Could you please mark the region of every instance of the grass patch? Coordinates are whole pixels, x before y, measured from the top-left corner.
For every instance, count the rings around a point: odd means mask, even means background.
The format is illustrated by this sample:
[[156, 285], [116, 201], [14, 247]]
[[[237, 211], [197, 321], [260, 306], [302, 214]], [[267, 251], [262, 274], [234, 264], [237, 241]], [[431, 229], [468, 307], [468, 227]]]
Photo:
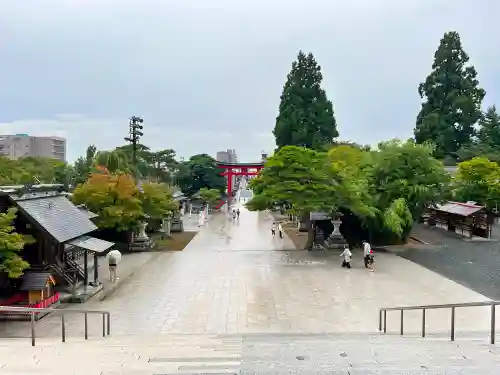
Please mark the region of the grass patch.
[[162, 239], [160, 234], [156, 234], [152, 236], [155, 242], [157, 251], [182, 251], [189, 244], [192, 239], [196, 236], [197, 232], [173, 232], [169, 238]]

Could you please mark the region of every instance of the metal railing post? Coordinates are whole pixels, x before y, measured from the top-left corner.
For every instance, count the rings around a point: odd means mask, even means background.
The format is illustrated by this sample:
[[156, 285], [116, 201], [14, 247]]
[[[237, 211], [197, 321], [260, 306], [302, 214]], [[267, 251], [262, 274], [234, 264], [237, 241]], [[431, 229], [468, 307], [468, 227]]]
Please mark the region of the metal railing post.
[[404, 311], [402, 308], [400, 311], [400, 335], [403, 335], [404, 331]]
[[384, 333], [387, 333], [387, 310], [384, 310], [383, 318], [384, 320], [383, 326]]
[[110, 314], [109, 312], [105, 314], [107, 314], [107, 334], [110, 335]]
[[33, 310], [30, 315], [30, 320], [31, 336], [32, 346], [35, 346], [35, 313]]
[[102, 315], [102, 331], [103, 337], [106, 337], [106, 315], [104, 312]]
[[66, 335], [65, 320], [65, 316], [63, 313], [61, 316], [61, 330], [62, 342], [66, 342]]
[[88, 315], [85, 311], [84, 316], [84, 330], [85, 340], [89, 339], [88, 338]]
[[451, 341], [454, 341], [455, 339], [455, 306], [451, 307], [451, 336], [450, 334]]
[[85, 309], [77, 310], [62, 310], [51, 308], [37, 308], [29, 307], [7, 306], [0, 306], [0, 313], [7, 312], [7, 313], [20, 314], [26, 317], [29, 317], [29, 327], [32, 347], [36, 345], [36, 322], [40, 314], [47, 313], [61, 314], [61, 342], [66, 342], [67, 335], [66, 319], [65, 315], [70, 313], [73, 314], [83, 314], [85, 326], [84, 330], [85, 338], [87, 341], [89, 333], [89, 325], [88, 318], [89, 314], [102, 315], [102, 320], [103, 337], [110, 334], [110, 313], [107, 311], [83, 310]]
[[496, 305], [494, 304], [492, 304], [491, 309], [491, 317], [490, 336], [490, 342], [491, 344], [495, 344], [496, 328]]
[[379, 332], [383, 331], [382, 330], [382, 310], [379, 310]]
[[426, 333], [426, 308], [422, 309], [422, 337], [425, 337]]

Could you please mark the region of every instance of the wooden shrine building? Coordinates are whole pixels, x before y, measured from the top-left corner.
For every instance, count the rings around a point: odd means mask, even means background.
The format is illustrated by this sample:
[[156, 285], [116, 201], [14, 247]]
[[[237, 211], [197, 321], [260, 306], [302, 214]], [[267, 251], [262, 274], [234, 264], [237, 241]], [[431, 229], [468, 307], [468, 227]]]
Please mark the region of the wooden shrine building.
[[[62, 185], [36, 185], [32, 186], [6, 186], [0, 187], [0, 211], [5, 212], [8, 208], [13, 206], [18, 209], [17, 217], [15, 223], [16, 232], [32, 236], [37, 241], [33, 244], [26, 244], [21, 255], [30, 265], [30, 269], [26, 270], [21, 288], [29, 293], [29, 301], [40, 297], [51, 298], [54, 284], [72, 289], [81, 285], [88, 286], [92, 281], [97, 282], [98, 278], [98, 255], [105, 252], [112, 247], [113, 243], [95, 238], [90, 235], [98, 227], [89, 219], [97, 215], [88, 211], [83, 207], [78, 207], [69, 201], [62, 190]], [[25, 289], [32, 286], [36, 277], [38, 289]], [[45, 277], [45, 285], [40, 283]]]

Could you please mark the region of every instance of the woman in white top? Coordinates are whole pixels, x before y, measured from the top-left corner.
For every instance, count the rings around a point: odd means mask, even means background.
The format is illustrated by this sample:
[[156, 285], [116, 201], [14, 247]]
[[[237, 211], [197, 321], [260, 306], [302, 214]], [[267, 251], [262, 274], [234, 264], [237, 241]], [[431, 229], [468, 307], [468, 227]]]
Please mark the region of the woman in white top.
[[278, 226], [278, 230], [280, 238], [283, 238], [283, 229], [281, 223], [279, 223]]
[[364, 256], [364, 260], [365, 268], [370, 269], [368, 270], [373, 271], [373, 265], [372, 267], [373, 261], [373, 257], [371, 247], [371, 246], [366, 240], [364, 241], [363, 242]]

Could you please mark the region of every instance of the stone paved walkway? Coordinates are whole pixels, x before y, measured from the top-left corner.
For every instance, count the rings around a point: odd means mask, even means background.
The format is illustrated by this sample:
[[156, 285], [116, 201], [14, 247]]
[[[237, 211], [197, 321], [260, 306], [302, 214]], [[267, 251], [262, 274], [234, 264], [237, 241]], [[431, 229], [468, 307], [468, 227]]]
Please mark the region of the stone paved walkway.
[[[183, 252], [163, 254], [151, 262], [104, 301], [88, 303], [83, 307], [110, 310], [112, 315], [112, 334], [117, 335], [197, 334], [220, 333], [237, 334], [264, 333], [375, 332], [378, 326], [378, 309], [384, 306], [446, 303], [487, 300], [487, 298], [414, 263], [390, 254], [376, 254], [376, 271], [372, 273], [363, 268], [361, 253], [355, 252], [352, 270], [341, 269], [339, 255], [294, 250], [290, 240], [270, 236], [271, 218], [270, 214], [249, 212], [239, 202], [242, 216], [237, 221], [222, 215], [215, 215]], [[488, 330], [489, 320], [487, 308], [470, 308], [457, 311], [457, 338], [463, 331]], [[427, 324], [428, 333], [449, 331], [449, 311], [428, 311]], [[47, 317], [37, 324], [37, 333], [42, 336], [59, 335], [59, 320], [55, 317]], [[405, 329], [407, 333], [420, 330], [420, 312], [410, 312], [405, 315]], [[69, 335], [81, 334], [83, 330], [83, 317], [71, 316], [67, 320], [70, 326]], [[389, 332], [399, 330], [399, 313], [388, 316]], [[101, 328], [100, 320], [89, 318], [91, 335], [99, 335]], [[12, 327], [18, 336], [22, 329], [28, 335], [28, 327]]]

